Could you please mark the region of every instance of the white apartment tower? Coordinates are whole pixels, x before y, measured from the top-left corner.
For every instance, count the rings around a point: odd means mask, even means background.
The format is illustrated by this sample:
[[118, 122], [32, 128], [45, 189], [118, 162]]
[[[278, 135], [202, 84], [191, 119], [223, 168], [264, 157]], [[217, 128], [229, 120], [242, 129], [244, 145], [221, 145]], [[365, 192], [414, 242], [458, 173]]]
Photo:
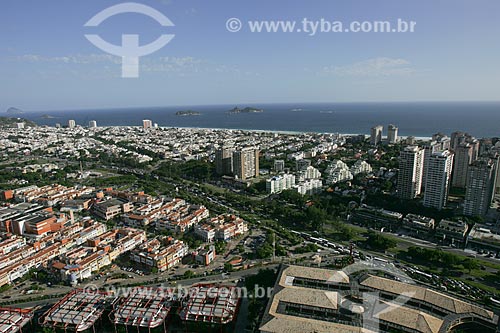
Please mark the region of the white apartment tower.
[[398, 127], [392, 124], [391, 123], [388, 127], [388, 143], [390, 144], [394, 144], [398, 142]]
[[428, 166], [426, 183], [425, 183], [424, 206], [431, 207], [441, 210], [446, 206], [450, 185], [453, 163], [453, 153], [448, 150], [435, 153], [430, 156]]
[[382, 141], [383, 127], [382, 125], [378, 125], [371, 128], [371, 131], [370, 144], [375, 146], [379, 144]]
[[397, 195], [402, 199], [413, 199], [420, 195], [422, 187], [424, 160], [424, 150], [417, 146], [410, 146], [401, 151], [399, 161], [399, 168], [397, 190]]

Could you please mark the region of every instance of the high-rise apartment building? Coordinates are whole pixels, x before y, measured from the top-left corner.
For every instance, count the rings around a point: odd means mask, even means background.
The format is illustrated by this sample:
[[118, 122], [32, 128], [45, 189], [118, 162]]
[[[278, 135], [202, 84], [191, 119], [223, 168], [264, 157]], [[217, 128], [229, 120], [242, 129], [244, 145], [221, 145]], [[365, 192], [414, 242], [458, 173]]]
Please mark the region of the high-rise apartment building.
[[370, 144], [375, 146], [381, 143], [382, 139], [383, 131], [383, 127], [382, 125], [378, 125], [371, 128]]
[[493, 159], [485, 158], [475, 161], [469, 166], [465, 200], [464, 203], [464, 215], [473, 216], [482, 216], [486, 215], [492, 202], [493, 195], [496, 178], [496, 172], [498, 168], [498, 159]]
[[143, 121], [143, 127], [144, 129], [148, 129], [153, 127], [153, 124], [151, 120], [145, 119]]
[[307, 159], [301, 159], [296, 161], [296, 170], [299, 171], [303, 171], [307, 170], [307, 168], [311, 166], [311, 160]]
[[277, 172], [283, 172], [285, 168], [285, 161], [283, 160], [275, 160], [274, 163], [274, 171]]
[[413, 199], [421, 193], [424, 162], [424, 151], [422, 148], [415, 146], [408, 146], [400, 153], [399, 164], [399, 168], [397, 190], [398, 197], [405, 199]]
[[259, 157], [260, 151], [255, 148], [244, 148], [244, 149], [233, 152], [233, 173], [238, 179], [245, 180], [249, 178], [257, 177], [259, 174]]
[[462, 144], [468, 143], [472, 146], [473, 150], [473, 155], [472, 153], [473, 159], [471, 160], [475, 161], [478, 157], [480, 148], [480, 142], [472, 136], [470, 134], [461, 132], [455, 132], [451, 134], [451, 147], [454, 151], [455, 150]]
[[266, 188], [267, 192], [272, 194], [281, 192], [284, 190], [292, 189], [295, 184], [295, 175], [291, 174], [285, 174], [277, 176], [276, 176], [266, 180]]
[[473, 150], [473, 146], [465, 142], [458, 145], [455, 150], [453, 171], [452, 182], [452, 187], [465, 188], [467, 184], [467, 175], [469, 166], [473, 161], [473, 156], [474, 152]]
[[76, 127], [76, 121], [74, 120], [68, 120], [68, 128], [72, 129]]
[[441, 152], [436, 152], [430, 156], [428, 166], [426, 184], [425, 182], [424, 206], [431, 207], [441, 210], [445, 207], [448, 199], [453, 163], [453, 153], [448, 150]]
[[451, 139], [442, 133], [437, 133], [432, 136], [432, 141], [428, 143], [428, 144], [424, 146], [424, 165], [423, 174], [422, 185], [425, 189], [426, 178], [427, 180], [427, 174], [430, 156], [435, 153], [451, 149], [450, 148]]
[[98, 121], [93, 120], [89, 121], [89, 128], [97, 128], [97, 122]]
[[390, 144], [394, 144], [398, 142], [398, 127], [392, 124], [391, 123], [388, 127], [388, 143]]
[[215, 159], [216, 173], [220, 175], [228, 175], [233, 173], [233, 154], [234, 148], [232, 147], [223, 147], [215, 151]]

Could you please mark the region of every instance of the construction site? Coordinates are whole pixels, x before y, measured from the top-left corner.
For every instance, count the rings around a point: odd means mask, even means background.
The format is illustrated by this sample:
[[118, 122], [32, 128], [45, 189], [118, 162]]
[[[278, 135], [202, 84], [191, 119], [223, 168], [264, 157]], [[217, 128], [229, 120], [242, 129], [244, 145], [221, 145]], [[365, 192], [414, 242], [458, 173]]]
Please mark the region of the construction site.
[[166, 320], [172, 307], [173, 295], [171, 291], [160, 288], [151, 288], [139, 287], [131, 290], [127, 297], [123, 297], [114, 303], [114, 309], [109, 315], [109, 319], [114, 324], [116, 332], [118, 326], [124, 326], [127, 333], [130, 327], [135, 327], [138, 331], [142, 328], [147, 328], [149, 333], [153, 329], [161, 326], [166, 333], [167, 325]]
[[96, 291], [92, 292], [79, 289], [75, 289], [68, 294], [51, 307], [39, 320], [39, 324], [44, 327], [51, 328], [55, 331], [60, 330], [64, 332], [100, 332], [96, 327], [101, 320], [103, 314], [110, 301], [114, 303], [115, 299], [111, 294]]
[[188, 295], [182, 301], [179, 316], [184, 323], [186, 331], [193, 331], [194, 328], [198, 331], [202, 326], [206, 329], [213, 328], [220, 328], [220, 331], [225, 331], [221, 328], [226, 325], [229, 326], [235, 319], [239, 310], [240, 300], [236, 287], [206, 284], [204, 285], [196, 285], [189, 289]]
[[33, 332], [31, 325], [33, 317], [33, 312], [27, 309], [11, 308], [0, 308], [0, 332], [5, 333], [16, 333]]
[[[199, 284], [183, 290], [154, 287], [136, 287], [124, 290], [122, 295], [104, 292], [75, 289], [60, 300], [38, 318], [39, 330], [48, 329], [52, 332], [98, 333], [138, 333], [145, 332], [149, 333], [172, 332], [234, 332], [234, 324], [239, 309], [240, 299], [236, 286], [226, 286], [211, 284]], [[3, 312], [0, 317], [2, 327], [18, 325], [18, 330], [0, 330], [0, 332], [22, 332], [20, 328], [30, 322], [32, 317], [29, 313], [11, 309], [10, 312]]]

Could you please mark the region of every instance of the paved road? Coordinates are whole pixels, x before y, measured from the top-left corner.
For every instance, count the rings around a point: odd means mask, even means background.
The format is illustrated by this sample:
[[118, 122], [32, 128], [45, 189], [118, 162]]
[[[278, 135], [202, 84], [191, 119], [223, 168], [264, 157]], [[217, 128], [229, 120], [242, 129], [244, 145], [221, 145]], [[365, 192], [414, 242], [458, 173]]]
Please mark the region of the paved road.
[[[260, 269], [274, 269], [278, 267], [278, 264], [270, 264], [270, 265], [255, 267], [245, 270], [233, 272], [224, 277], [220, 274], [206, 277], [198, 277], [190, 279], [185, 279], [173, 281], [162, 282], [160, 281], [152, 283], [145, 283], [144, 286], [180, 287], [188, 287], [195, 284], [204, 283], [220, 283], [235, 284], [239, 280], [248, 276], [257, 274]], [[30, 308], [54, 303], [58, 301], [58, 298], [50, 298], [42, 300], [32, 301], [28, 301], [27, 298], [49, 294], [44, 291], [44, 293], [25, 296], [17, 298], [11, 298], [4, 301], [21, 300], [26, 299], [26, 301], [12, 305], [14, 307]], [[95, 287], [102, 287], [102, 284], [94, 284], [95, 281], [80, 285], [76, 288], [89, 288], [89, 290], [95, 290]], [[51, 290], [50, 294], [64, 294], [69, 292], [74, 288], [64, 287], [63, 288]], [[134, 280], [124, 280], [123, 283], [126, 284], [132, 282], [137, 282], [135, 278]]]

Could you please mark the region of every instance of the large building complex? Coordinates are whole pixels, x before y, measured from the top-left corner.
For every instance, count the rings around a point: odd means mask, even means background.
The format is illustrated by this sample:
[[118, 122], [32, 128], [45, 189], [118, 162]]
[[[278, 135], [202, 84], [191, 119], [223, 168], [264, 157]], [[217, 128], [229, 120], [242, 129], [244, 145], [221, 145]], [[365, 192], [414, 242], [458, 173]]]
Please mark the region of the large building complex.
[[452, 170], [453, 166], [453, 153], [447, 150], [446, 151], [435, 153], [430, 156], [429, 160], [426, 183], [425, 185], [424, 204], [426, 206], [435, 208], [439, 210], [443, 209], [446, 205], [449, 193]]
[[[401, 277], [393, 279], [395, 273], [386, 272], [386, 278], [372, 275], [367, 267], [362, 271], [348, 275], [343, 271], [337, 271], [315, 268], [292, 266], [283, 266], [264, 315], [260, 329], [262, 333], [306, 332], [327, 333], [335, 332], [350, 333], [402, 332], [417, 333], [445, 333], [471, 325], [494, 332], [498, 323], [498, 316], [480, 307], [449, 296], [440, 292], [416, 285], [399, 281]], [[397, 302], [401, 295], [406, 295], [403, 302]], [[374, 299], [373, 293], [377, 293], [379, 299]]]
[[423, 173], [424, 163], [424, 150], [416, 146], [410, 146], [401, 151], [399, 162], [399, 169], [397, 187], [397, 192], [399, 198], [406, 199], [414, 199], [421, 193]]

